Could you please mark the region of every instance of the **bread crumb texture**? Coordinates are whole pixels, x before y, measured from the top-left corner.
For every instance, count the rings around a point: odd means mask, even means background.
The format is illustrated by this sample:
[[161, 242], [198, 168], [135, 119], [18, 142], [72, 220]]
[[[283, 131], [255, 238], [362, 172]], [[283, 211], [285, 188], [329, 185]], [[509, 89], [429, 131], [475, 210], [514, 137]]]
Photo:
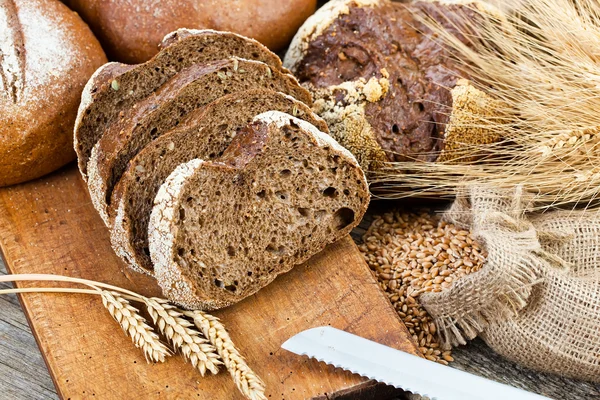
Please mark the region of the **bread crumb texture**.
[[149, 225], [149, 244], [156, 277], [166, 297], [185, 307], [209, 309], [220, 308], [237, 302], [253, 294], [296, 265], [301, 264], [333, 242], [345, 236], [360, 221], [368, 206], [369, 196], [366, 178], [354, 157], [326, 134], [317, 130], [313, 125], [282, 112], [268, 111], [257, 116], [251, 124], [239, 131], [223, 155], [216, 161], [191, 161], [178, 167], [165, 182], [157, 194]]
[[[326, 88], [309, 88], [317, 99], [313, 104], [313, 109], [319, 116], [325, 120], [330, 128], [330, 134], [334, 138], [354, 155], [362, 168], [366, 170], [377, 169], [387, 160], [387, 156], [375, 138], [372, 128], [365, 115], [365, 107], [368, 102], [374, 103], [385, 97], [389, 89], [389, 80], [385, 77], [380, 78], [372, 77], [368, 81], [363, 78], [354, 81], [346, 82]], [[339, 101], [337, 95], [343, 94], [343, 100]]]
[[[155, 266], [154, 275], [159, 283], [168, 282], [168, 284], [160, 284], [164, 295], [184, 307], [192, 309], [214, 309], [227, 305], [208, 299], [200, 299], [188, 278], [178, 266], [175, 260], [174, 253], [177, 225], [173, 223], [178, 207], [178, 199], [186, 181], [202, 164], [202, 160], [194, 159], [180, 166], [171, 174], [160, 188], [155, 199], [149, 226], [149, 242], [151, 258]], [[193, 298], [193, 302], [186, 301]]]

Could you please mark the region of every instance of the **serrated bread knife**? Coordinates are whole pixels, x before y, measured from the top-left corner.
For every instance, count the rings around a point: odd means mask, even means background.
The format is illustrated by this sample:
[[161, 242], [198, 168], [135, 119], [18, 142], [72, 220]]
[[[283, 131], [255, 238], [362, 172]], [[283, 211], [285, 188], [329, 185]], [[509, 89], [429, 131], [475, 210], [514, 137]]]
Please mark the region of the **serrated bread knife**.
[[281, 347], [299, 355], [305, 355], [334, 366], [415, 394], [428, 397], [432, 400], [539, 400], [548, 398], [477, 376], [418, 357], [380, 344], [331, 327], [317, 327], [299, 333], [286, 341]]

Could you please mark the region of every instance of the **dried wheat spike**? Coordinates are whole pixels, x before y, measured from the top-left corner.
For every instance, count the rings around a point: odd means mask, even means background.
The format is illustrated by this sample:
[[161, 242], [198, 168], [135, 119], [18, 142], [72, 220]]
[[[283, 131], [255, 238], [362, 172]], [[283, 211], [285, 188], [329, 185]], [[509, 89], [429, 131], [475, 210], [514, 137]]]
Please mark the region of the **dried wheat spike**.
[[160, 341], [159, 337], [150, 326], [146, 324], [146, 320], [140, 315], [139, 310], [134, 307], [124, 298], [118, 292], [102, 291], [101, 294], [102, 300], [105, 307], [122, 328], [131, 338], [135, 346], [143, 350], [147, 360], [157, 362], [164, 362], [166, 357], [172, 355], [167, 346]]
[[249, 367], [244, 359], [234, 345], [225, 328], [218, 318], [200, 311], [183, 311], [183, 314], [193, 320], [197, 328], [202, 331], [204, 335], [215, 347], [238, 388], [248, 399], [257, 400], [266, 400], [265, 391], [265, 384]]
[[222, 364], [214, 346], [207, 341], [196, 329], [192, 328], [194, 325], [184, 317], [181, 311], [164, 299], [154, 298], [145, 298], [144, 301], [147, 307], [149, 313], [154, 323], [159, 329], [172, 343], [175, 349], [180, 349], [185, 358], [190, 360], [193, 366], [204, 376], [207, 370], [214, 374], [218, 374], [218, 365]]
[[579, 148], [580, 151], [585, 152], [585, 149], [580, 149], [585, 145], [591, 146], [592, 145], [597, 145], [600, 141], [600, 127], [594, 127], [596, 128], [578, 129], [568, 132], [559, 134], [543, 143], [542, 142], [541, 148], [542, 156], [549, 156], [558, 150], [567, 150], [567, 151]]

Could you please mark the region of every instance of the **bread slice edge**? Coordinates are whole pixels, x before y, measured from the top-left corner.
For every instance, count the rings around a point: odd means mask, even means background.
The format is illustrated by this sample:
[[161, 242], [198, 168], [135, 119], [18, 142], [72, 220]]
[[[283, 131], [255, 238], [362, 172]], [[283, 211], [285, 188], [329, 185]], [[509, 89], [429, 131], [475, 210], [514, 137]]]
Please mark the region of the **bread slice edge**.
[[[177, 200], [186, 182], [205, 161], [198, 159], [194, 159], [177, 167], [161, 186], [154, 201], [154, 206], [151, 213], [149, 227], [149, 245], [151, 258], [154, 265], [154, 275], [166, 296], [180, 305], [187, 308], [202, 309], [207, 310], [220, 308], [230, 305], [228, 302], [199, 298], [193, 284], [173, 259], [176, 232], [172, 223], [178, 204]], [[170, 286], [183, 295], [176, 299], [168, 295]], [[187, 301], [187, 299], [195, 299], [195, 301]]]

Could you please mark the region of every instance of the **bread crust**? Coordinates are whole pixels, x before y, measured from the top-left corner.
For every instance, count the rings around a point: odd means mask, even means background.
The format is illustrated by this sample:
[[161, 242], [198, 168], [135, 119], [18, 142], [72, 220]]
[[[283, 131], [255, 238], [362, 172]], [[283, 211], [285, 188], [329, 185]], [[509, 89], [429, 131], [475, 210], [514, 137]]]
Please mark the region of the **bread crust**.
[[216, 309], [230, 305], [254, 293], [275, 279], [277, 275], [287, 272], [294, 266], [302, 263], [321, 250], [329, 243], [333, 242], [348, 234], [355, 224], [362, 219], [368, 205], [368, 194], [366, 178], [353, 155], [329, 136], [308, 123], [281, 112], [270, 111], [257, 116], [254, 121], [281, 128], [293, 124], [309, 134], [309, 139], [320, 148], [329, 148], [333, 153], [339, 155], [354, 168], [355, 175], [364, 191], [365, 198], [354, 219], [355, 222], [332, 234], [331, 238], [319, 248], [315, 248], [306, 253], [301, 253], [291, 262], [281, 264], [267, 276], [262, 276], [258, 285], [234, 300], [230, 298], [210, 298], [198, 288], [188, 270], [181, 267], [176, 260], [175, 251], [179, 228], [176, 220], [179, 216], [179, 210], [187, 179], [193, 176], [198, 169], [209, 168], [237, 171], [238, 167], [243, 169], [248, 160], [242, 160], [236, 156], [235, 161], [236, 165], [230, 165], [227, 156], [222, 157], [221, 162], [208, 162], [196, 159], [181, 165], [174, 171], [160, 188], [151, 214], [149, 231], [150, 253], [155, 266], [155, 276], [165, 295], [172, 301], [186, 308]]
[[499, 111], [507, 108], [500, 101], [492, 98], [472, 85], [467, 79], [460, 79], [451, 91], [453, 102], [449, 120], [444, 133], [444, 148], [436, 161], [441, 162], [473, 162], [479, 157], [479, 146], [499, 142], [502, 138], [502, 132], [498, 129], [489, 129], [482, 121], [488, 122], [497, 120], [499, 126], [504, 119]]
[[233, 31], [248, 37], [253, 37], [276, 52], [286, 46], [302, 22], [315, 11], [317, 0], [311, 0], [202, 0], [164, 0], [149, 4], [147, 0], [108, 1], [104, 0], [63, 0], [86, 20], [97, 34], [112, 59], [128, 63], [138, 63], [146, 61], [156, 54], [160, 42], [164, 35], [181, 27], [195, 28], [199, 29], [206, 28], [224, 31]]
[[324, 32], [334, 21], [342, 15], [348, 14], [350, 5], [354, 5], [360, 7], [374, 7], [378, 5], [381, 0], [330, 0], [318, 10], [318, 12], [309, 17], [302, 25], [294, 36], [285, 55], [283, 65], [290, 70], [294, 71], [305, 56], [309, 43]]
[[71, 136], [81, 92], [87, 80], [97, 68], [107, 61], [99, 44], [83, 21], [57, 0], [11, 0], [0, 3], [0, 186], [12, 185], [42, 176], [60, 167], [74, 159]]
[[389, 162], [467, 160], [465, 153], [475, 145], [487, 144], [498, 136], [473, 129], [465, 129], [465, 122], [456, 118], [469, 118], [465, 106], [480, 102], [486, 97], [484, 93], [466, 89], [461, 92], [459, 104], [452, 104], [457, 97], [450, 92], [464, 72], [455, 63], [446, 50], [426, 33], [429, 28], [420, 22], [419, 15], [429, 15], [468, 44], [465, 34], [461, 32], [460, 19], [465, 11], [467, 18], [476, 17], [478, 12], [494, 13], [493, 8], [471, 0], [429, 0], [402, 4], [384, 0], [333, 0], [306, 21], [294, 39], [286, 56], [284, 63], [314, 95], [313, 110], [328, 122], [332, 136], [355, 155], [365, 170], [376, 171]]

